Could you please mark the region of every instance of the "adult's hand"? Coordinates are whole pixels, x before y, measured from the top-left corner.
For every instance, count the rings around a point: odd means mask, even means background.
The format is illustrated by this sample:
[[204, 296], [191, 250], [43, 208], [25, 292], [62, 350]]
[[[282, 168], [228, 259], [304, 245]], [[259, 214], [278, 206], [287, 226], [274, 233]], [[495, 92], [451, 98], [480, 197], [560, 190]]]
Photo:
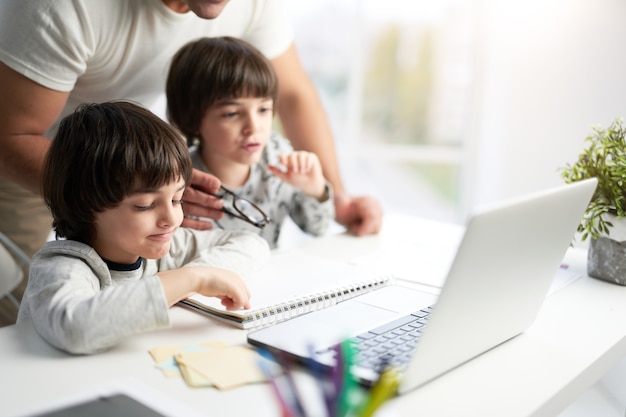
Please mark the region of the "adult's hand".
[[221, 183], [218, 178], [210, 174], [194, 169], [192, 173], [191, 185], [186, 188], [183, 195], [183, 209], [185, 217], [181, 226], [201, 230], [211, 229], [213, 224], [205, 219], [211, 219], [218, 220], [222, 218], [223, 214], [221, 210], [223, 206], [223, 200], [212, 195], [218, 193]]
[[378, 233], [382, 226], [382, 219], [383, 211], [378, 201], [372, 197], [368, 196], [350, 196], [345, 193], [336, 193], [334, 201], [335, 203], [335, 213], [336, 221], [346, 227], [348, 232], [356, 236], [361, 236]]

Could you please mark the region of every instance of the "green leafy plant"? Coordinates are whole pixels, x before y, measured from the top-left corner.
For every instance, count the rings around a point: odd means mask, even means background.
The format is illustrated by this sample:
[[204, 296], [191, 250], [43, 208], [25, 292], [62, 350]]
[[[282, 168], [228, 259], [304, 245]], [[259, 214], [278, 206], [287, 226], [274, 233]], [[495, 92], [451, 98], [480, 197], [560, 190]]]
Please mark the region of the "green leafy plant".
[[592, 127], [593, 132], [585, 139], [587, 146], [579, 156], [575, 163], [566, 165], [560, 172], [566, 184], [589, 178], [596, 177], [598, 181], [597, 187], [578, 228], [583, 241], [589, 237], [595, 239], [603, 235], [609, 235], [609, 229], [614, 225], [603, 217], [604, 214], [612, 214], [617, 218], [626, 217], [626, 145], [625, 130], [622, 118], [618, 118], [606, 129], [596, 126]]

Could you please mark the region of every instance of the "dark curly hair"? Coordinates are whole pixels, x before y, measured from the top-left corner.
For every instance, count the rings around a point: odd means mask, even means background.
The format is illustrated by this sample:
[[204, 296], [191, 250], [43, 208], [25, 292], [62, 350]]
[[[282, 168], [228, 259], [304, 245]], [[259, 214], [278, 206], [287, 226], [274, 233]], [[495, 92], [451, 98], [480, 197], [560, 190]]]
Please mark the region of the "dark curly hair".
[[148, 110], [136, 104], [125, 101], [114, 101], [103, 103], [82, 105], [62, 120], [47, 155], [44, 166], [42, 185], [43, 197], [53, 216], [53, 226], [57, 236], [90, 244], [94, 241], [96, 233], [94, 223], [96, 213], [115, 207], [137, 187], [156, 188], [183, 178], [187, 185], [191, 177], [192, 165], [187, 147], [183, 139], [170, 125]]

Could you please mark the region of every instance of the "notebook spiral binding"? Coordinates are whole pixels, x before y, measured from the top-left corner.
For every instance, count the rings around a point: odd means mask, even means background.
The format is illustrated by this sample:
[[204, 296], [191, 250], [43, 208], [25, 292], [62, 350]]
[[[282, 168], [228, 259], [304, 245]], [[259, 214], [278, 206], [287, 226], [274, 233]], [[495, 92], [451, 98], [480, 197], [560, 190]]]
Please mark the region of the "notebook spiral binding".
[[246, 323], [254, 322], [258, 326], [265, 326], [310, 312], [326, 308], [353, 297], [364, 294], [377, 288], [391, 284], [393, 279], [393, 276], [385, 276], [365, 281], [357, 284], [315, 294], [309, 297], [300, 298], [283, 303], [280, 303], [263, 309], [251, 311], [249, 317], [243, 321]]

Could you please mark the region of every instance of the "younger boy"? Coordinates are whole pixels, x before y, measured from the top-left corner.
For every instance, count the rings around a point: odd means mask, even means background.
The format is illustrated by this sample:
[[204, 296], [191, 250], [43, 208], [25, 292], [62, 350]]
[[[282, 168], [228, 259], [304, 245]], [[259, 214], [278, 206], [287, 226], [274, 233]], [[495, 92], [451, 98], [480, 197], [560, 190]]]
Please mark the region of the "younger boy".
[[110, 102], [82, 106], [63, 120], [48, 152], [44, 168], [42, 189], [44, 198], [51, 211], [57, 236], [67, 239], [47, 242], [32, 260], [29, 280], [18, 316], [18, 322], [31, 318], [38, 333], [53, 346], [72, 353], [93, 353], [111, 347], [127, 336], [169, 326], [168, 308], [187, 296], [197, 293], [220, 298], [228, 309], [248, 308], [250, 293], [238, 274], [247, 274], [270, 255], [266, 242], [254, 234], [216, 230], [202, 232], [179, 227], [183, 219], [181, 200], [183, 191], [191, 176], [192, 166], [186, 144], [169, 125], [147, 110], [129, 102]]
[[[225, 203], [225, 208], [230, 214], [215, 222], [221, 229], [255, 230], [268, 241], [271, 247], [276, 247], [284, 219], [289, 215], [303, 231], [316, 235], [324, 234], [334, 216], [334, 207], [331, 187], [325, 179], [317, 156], [309, 152], [294, 152], [289, 141], [272, 131], [274, 108], [278, 92], [278, 81], [271, 63], [253, 46], [242, 40], [229, 37], [200, 38], [182, 47], [174, 57], [169, 72], [166, 87], [168, 118], [187, 137], [188, 145], [198, 145], [191, 151], [194, 167], [217, 176], [227, 188], [224, 193], [227, 198], [241, 198], [253, 202], [252, 216], [248, 216], [234, 203], [234, 210]], [[254, 209], [260, 212], [260, 217], [255, 216]]]

